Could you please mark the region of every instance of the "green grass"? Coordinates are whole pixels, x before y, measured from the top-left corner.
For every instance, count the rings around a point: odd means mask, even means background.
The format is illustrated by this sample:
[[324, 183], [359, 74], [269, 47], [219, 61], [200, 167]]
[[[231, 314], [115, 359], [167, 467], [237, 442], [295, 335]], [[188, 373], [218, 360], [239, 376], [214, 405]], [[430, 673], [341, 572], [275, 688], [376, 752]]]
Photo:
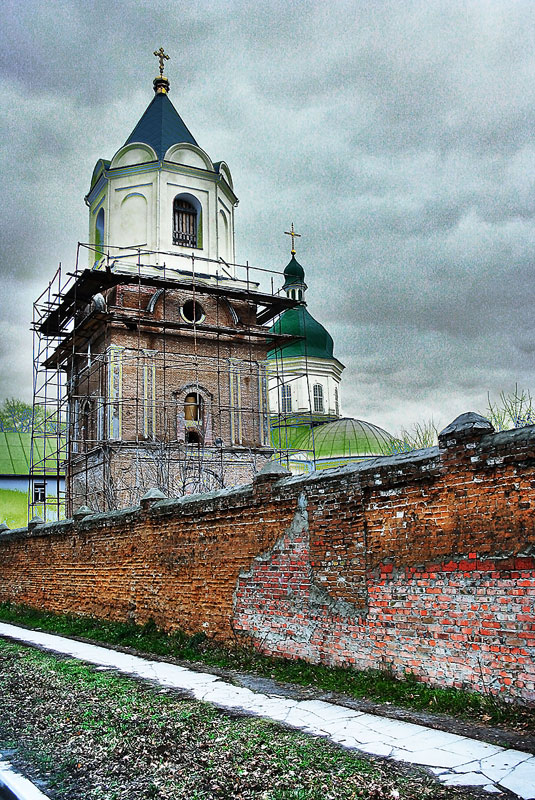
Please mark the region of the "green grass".
[[56, 633], [81, 637], [104, 643], [133, 648], [142, 653], [199, 662], [212, 666], [233, 669], [321, 690], [422, 711], [448, 714], [456, 717], [521, 731], [535, 731], [535, 716], [533, 710], [505, 702], [488, 695], [463, 691], [458, 689], [433, 687], [420, 682], [410, 673], [403, 679], [397, 678], [386, 670], [369, 670], [363, 671], [312, 664], [299, 660], [290, 660], [265, 656], [244, 647], [227, 648], [207, 638], [203, 633], [190, 636], [181, 631], [168, 634], [151, 622], [143, 626], [79, 616], [52, 613], [10, 604], [0, 604], [0, 619], [6, 621]]
[[321, 739], [284, 729], [262, 718], [232, 717], [207, 704], [180, 697], [115, 673], [98, 671], [74, 659], [67, 659], [0, 639], [0, 693], [5, 700], [0, 721], [0, 748], [15, 748], [17, 762], [32, 778], [45, 779], [50, 798], [87, 798], [91, 800], [143, 800], [147, 798], [201, 800], [257, 798], [263, 800], [388, 800], [395, 796], [410, 800], [425, 800], [433, 798], [472, 797], [469, 791], [438, 786], [431, 777], [416, 769], [408, 773], [396, 765], [376, 762], [354, 752], [344, 751]]
[[28, 500], [28, 496], [25, 492], [6, 489], [0, 489], [0, 523], [4, 522], [11, 528], [23, 527], [27, 524]]

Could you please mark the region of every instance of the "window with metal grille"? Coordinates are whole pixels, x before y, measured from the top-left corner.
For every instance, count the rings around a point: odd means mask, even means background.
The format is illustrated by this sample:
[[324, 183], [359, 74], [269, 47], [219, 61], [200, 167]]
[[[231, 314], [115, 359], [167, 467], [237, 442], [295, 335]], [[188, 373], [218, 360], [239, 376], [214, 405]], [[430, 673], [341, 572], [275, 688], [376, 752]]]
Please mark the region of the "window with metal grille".
[[336, 416], [340, 416], [339, 396], [337, 387], [336, 386], [334, 390], [335, 408], [335, 412]]
[[313, 392], [314, 412], [324, 412], [324, 405], [323, 386], [320, 384], [314, 384], [313, 388]]
[[191, 203], [183, 198], [179, 197], [174, 199], [173, 210], [173, 244], [188, 247], [197, 247], [197, 211]]
[[45, 502], [46, 498], [46, 486], [44, 482], [34, 482], [33, 487], [33, 501], [38, 503]]
[[283, 385], [281, 388], [281, 409], [282, 413], [287, 413], [291, 412], [292, 408], [291, 385]]

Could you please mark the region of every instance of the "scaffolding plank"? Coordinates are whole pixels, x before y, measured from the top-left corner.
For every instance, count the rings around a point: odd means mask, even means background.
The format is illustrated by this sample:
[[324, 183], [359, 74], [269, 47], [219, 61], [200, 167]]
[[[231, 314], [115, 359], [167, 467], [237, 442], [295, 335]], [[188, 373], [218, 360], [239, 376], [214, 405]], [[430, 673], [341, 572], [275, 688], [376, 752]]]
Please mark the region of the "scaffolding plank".
[[67, 321], [71, 319], [78, 309], [89, 303], [95, 294], [118, 285], [137, 285], [168, 289], [184, 289], [201, 294], [209, 294], [247, 302], [262, 307], [257, 316], [257, 324], [262, 325], [287, 308], [292, 308], [302, 303], [286, 297], [247, 289], [234, 288], [228, 285], [222, 286], [191, 280], [181, 280], [116, 272], [100, 271], [85, 269], [65, 293], [56, 308], [45, 315], [37, 326], [39, 332], [46, 336], [53, 336], [61, 334]]

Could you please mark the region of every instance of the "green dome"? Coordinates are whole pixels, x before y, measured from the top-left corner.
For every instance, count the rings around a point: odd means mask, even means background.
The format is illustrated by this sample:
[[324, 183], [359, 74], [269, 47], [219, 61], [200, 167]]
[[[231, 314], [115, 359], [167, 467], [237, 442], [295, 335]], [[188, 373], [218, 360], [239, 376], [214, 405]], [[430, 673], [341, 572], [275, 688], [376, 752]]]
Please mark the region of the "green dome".
[[299, 264], [292, 254], [292, 258], [284, 270], [285, 282], [283, 287], [284, 289], [294, 284], [303, 284], [305, 275], [303, 267]]
[[377, 426], [362, 420], [347, 418], [342, 418], [313, 428], [304, 430], [302, 435], [294, 440], [292, 447], [306, 451], [314, 451], [316, 460], [324, 459], [359, 458], [391, 454], [391, 443], [395, 440], [389, 433]]
[[280, 417], [276, 414], [272, 415], [270, 420], [271, 434], [271, 442], [273, 447], [278, 450], [299, 450], [299, 443], [303, 436], [308, 434], [311, 428], [338, 419], [333, 415], [329, 416], [324, 413], [317, 412], [313, 413], [307, 411], [289, 414], [285, 414]]
[[303, 356], [328, 359], [332, 359], [334, 346], [332, 338], [324, 327], [312, 317], [305, 306], [299, 306], [283, 312], [270, 330], [274, 333], [285, 334], [303, 337], [302, 339], [274, 348], [267, 353], [269, 359]]

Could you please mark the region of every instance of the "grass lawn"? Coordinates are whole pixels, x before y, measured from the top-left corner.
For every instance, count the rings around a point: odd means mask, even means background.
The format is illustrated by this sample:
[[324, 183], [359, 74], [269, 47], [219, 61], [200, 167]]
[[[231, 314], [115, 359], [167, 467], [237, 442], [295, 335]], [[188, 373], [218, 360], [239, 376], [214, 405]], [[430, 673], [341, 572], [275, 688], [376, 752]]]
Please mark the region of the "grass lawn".
[[28, 502], [28, 498], [27, 493], [8, 489], [0, 489], [0, 523], [4, 522], [11, 528], [16, 528], [25, 526], [27, 522]]
[[0, 695], [3, 699], [0, 720], [0, 750], [11, 750], [13, 761], [35, 779], [44, 781], [46, 793], [53, 799], [77, 800], [143, 800], [149, 798], [199, 800], [257, 798], [261, 800], [393, 800], [422, 800], [475, 797], [470, 791], [438, 786], [432, 778], [418, 769], [408, 773], [397, 765], [368, 759], [335, 747], [325, 741], [280, 728], [273, 723], [256, 718], [236, 718], [197, 701], [193, 701], [110, 672], [97, 670], [72, 659], [66, 659], [0, 639]]
[[532, 709], [501, 701], [491, 696], [454, 689], [433, 687], [419, 682], [409, 674], [403, 681], [386, 671], [370, 670], [365, 671], [311, 664], [303, 661], [268, 657], [243, 647], [227, 648], [207, 639], [203, 634], [187, 635], [180, 631], [168, 634], [150, 623], [142, 627], [131, 623], [120, 623], [78, 616], [54, 614], [9, 604], [0, 604], [0, 620], [61, 634], [83, 637], [97, 642], [130, 647], [142, 653], [199, 662], [212, 666], [235, 669], [278, 680], [351, 696], [428, 712], [448, 714], [459, 718], [526, 733], [535, 731], [535, 715]]

